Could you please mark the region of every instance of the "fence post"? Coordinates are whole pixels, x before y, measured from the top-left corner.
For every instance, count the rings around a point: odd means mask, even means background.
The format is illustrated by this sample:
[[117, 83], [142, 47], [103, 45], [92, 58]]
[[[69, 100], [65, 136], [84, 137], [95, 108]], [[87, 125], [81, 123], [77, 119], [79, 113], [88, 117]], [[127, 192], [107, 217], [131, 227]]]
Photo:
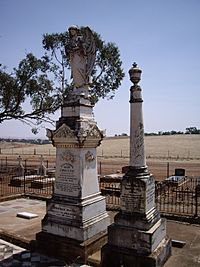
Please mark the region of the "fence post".
[[167, 177], [169, 177], [169, 162], [167, 162]]
[[198, 215], [198, 187], [196, 184], [195, 191], [195, 217], [199, 216]]
[[100, 166], [99, 170], [101, 176], [102, 173], [102, 164], [100, 160], [100, 164], [99, 162]]
[[25, 166], [24, 175], [24, 191], [23, 189], [25, 195], [26, 192], [26, 188], [25, 184], [26, 180], [26, 168]]

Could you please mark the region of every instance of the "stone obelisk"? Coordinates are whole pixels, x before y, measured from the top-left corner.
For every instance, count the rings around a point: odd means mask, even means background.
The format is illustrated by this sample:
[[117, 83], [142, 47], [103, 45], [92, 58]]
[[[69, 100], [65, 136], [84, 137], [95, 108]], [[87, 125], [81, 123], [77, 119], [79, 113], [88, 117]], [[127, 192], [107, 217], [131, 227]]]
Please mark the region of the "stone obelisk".
[[[74, 88], [71, 93], [65, 100], [61, 110], [61, 116], [56, 126], [56, 130], [48, 130], [47, 135], [56, 148], [56, 169], [55, 186], [53, 196], [47, 203], [47, 209], [46, 214], [42, 222], [42, 230], [37, 236], [39, 247], [46, 252], [69, 259], [81, 258], [85, 262], [88, 256], [100, 248], [105, 243], [107, 227], [110, 221], [106, 210], [105, 198], [100, 194], [97, 173], [97, 160], [96, 149], [100, 144], [104, 134], [98, 128], [93, 115], [93, 107], [91, 104], [89, 96], [89, 73], [88, 68], [92, 69], [92, 66], [88, 66], [84, 61], [86, 56], [89, 57], [88, 62], [94, 62], [95, 58], [95, 46], [91, 30], [87, 27], [81, 30], [87, 32], [81, 32], [75, 25], [69, 28], [71, 43], [66, 44], [66, 54], [69, 50], [69, 56], [72, 72]], [[87, 53], [87, 46], [83, 54], [82, 50], [83, 46], [79, 39], [81, 35], [89, 37], [89, 40], [85, 40], [86, 44], [90, 43], [89, 51]], [[77, 31], [79, 31], [79, 35], [77, 37]], [[84, 37], [81, 41], [84, 42]]]
[[142, 71], [138, 68], [135, 62], [129, 72], [130, 78], [134, 85], [130, 89], [131, 94], [130, 97], [130, 161], [129, 167], [126, 173], [122, 179], [121, 187], [120, 208], [120, 212], [115, 216], [113, 224], [108, 227], [108, 243], [102, 249], [102, 267], [109, 267], [113, 266], [118, 267], [123, 266], [125, 267], [162, 266], [169, 256], [171, 252], [171, 241], [166, 235], [166, 223], [165, 219], [161, 219], [160, 215], [155, 206], [155, 184], [153, 176], [149, 172], [146, 163], [144, 143], [144, 129], [142, 107], [143, 102], [139, 83]]

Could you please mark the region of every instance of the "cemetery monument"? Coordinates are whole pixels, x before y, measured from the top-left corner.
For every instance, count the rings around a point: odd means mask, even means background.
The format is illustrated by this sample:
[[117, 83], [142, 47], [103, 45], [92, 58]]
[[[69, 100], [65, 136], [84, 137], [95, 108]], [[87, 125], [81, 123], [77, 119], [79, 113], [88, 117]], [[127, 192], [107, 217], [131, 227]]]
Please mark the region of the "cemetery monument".
[[140, 85], [138, 85], [142, 71], [138, 68], [135, 62], [129, 72], [130, 78], [134, 85], [130, 88], [130, 106], [130, 163], [127, 171], [123, 177], [121, 185], [120, 212], [115, 216], [113, 224], [108, 227], [108, 243], [102, 249], [101, 263], [103, 267], [133, 267], [131, 266], [140, 267], [162, 266], [171, 253], [171, 241], [166, 235], [166, 223], [165, 219], [161, 219], [158, 211], [155, 206], [155, 185], [154, 178], [149, 172], [146, 163], [144, 144], [144, 128], [142, 110], [142, 98]]
[[47, 130], [47, 135], [56, 149], [56, 168], [54, 192], [51, 199], [47, 203], [46, 215], [42, 221], [42, 231], [37, 234], [37, 240], [40, 248], [49, 253], [67, 258], [76, 258], [80, 257], [85, 261], [89, 255], [98, 250], [106, 241], [106, 231], [109, 224], [109, 218], [106, 209], [105, 197], [100, 195], [97, 172], [97, 162], [96, 149], [100, 144], [103, 138], [103, 133], [98, 127], [94, 119], [92, 106], [89, 97], [90, 77], [94, 66], [96, 54], [96, 48], [93, 34], [89, 27], [83, 27], [80, 29], [76, 26], [69, 27], [69, 39], [66, 44], [65, 49], [65, 53], [69, 60], [71, 68], [71, 77], [73, 80], [73, 90], [65, 100], [61, 109], [61, 116], [57, 122], [55, 130]]

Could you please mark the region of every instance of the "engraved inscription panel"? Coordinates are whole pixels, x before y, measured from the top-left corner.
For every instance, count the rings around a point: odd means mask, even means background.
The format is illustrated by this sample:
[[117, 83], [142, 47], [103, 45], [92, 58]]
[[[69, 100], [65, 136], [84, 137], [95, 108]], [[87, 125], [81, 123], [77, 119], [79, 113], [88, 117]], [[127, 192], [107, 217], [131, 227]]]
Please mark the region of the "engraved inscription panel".
[[58, 174], [56, 184], [56, 189], [60, 191], [60, 192], [64, 192], [65, 194], [74, 196], [78, 195], [80, 187], [79, 182], [78, 184], [78, 179], [76, 171], [73, 165], [68, 163], [65, 163], [61, 165], [58, 171]]
[[142, 184], [139, 182], [135, 181], [131, 183], [129, 182], [124, 183], [126, 184], [122, 184], [121, 207], [123, 211], [124, 210], [127, 212], [139, 212], [144, 210], [144, 188]]
[[58, 154], [57, 157], [56, 176], [55, 189], [55, 193], [64, 195], [76, 197], [79, 196], [80, 190], [81, 190], [80, 185], [79, 169], [77, 157], [71, 152], [66, 151], [61, 149], [58, 157]]
[[146, 211], [150, 210], [151, 209], [155, 206], [155, 185], [154, 180], [150, 179], [147, 183], [146, 194]]
[[131, 148], [130, 146], [131, 161], [134, 167], [135, 166], [144, 166], [146, 165], [145, 160], [144, 143], [144, 127], [142, 121], [139, 121], [137, 127], [136, 126], [136, 130], [133, 131], [130, 138], [131, 138]]
[[48, 214], [50, 214], [57, 217], [60, 217], [68, 219], [78, 219], [78, 217], [80, 217], [79, 211], [78, 211], [76, 207], [65, 206], [60, 204], [53, 204], [49, 207], [48, 212]]

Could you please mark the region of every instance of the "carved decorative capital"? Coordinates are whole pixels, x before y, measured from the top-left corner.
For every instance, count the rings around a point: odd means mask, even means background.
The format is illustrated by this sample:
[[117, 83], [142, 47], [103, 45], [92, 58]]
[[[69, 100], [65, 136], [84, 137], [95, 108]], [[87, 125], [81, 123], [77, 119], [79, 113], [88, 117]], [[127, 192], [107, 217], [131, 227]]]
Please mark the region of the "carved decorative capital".
[[63, 125], [60, 127], [55, 131], [54, 132], [53, 137], [54, 139], [61, 138], [74, 138], [75, 136], [75, 132], [69, 127], [65, 124], [61, 124]]
[[101, 139], [102, 141], [103, 135], [102, 131], [100, 131], [98, 127], [95, 125], [91, 127], [88, 132], [88, 138], [90, 138]]
[[90, 143], [95, 145], [93, 146], [98, 146], [102, 140], [104, 136], [102, 131], [100, 131], [96, 124], [90, 124], [85, 127], [86, 128], [82, 127], [78, 130], [77, 137], [79, 141], [82, 145], [87, 146], [89, 142]]
[[68, 147], [72, 146], [81, 147], [87, 146], [85, 147], [95, 147], [99, 145], [102, 140], [104, 136], [103, 132], [99, 130], [99, 129], [96, 124], [94, 124], [84, 123], [79, 125], [77, 130], [73, 130], [68, 126], [64, 123], [63, 123], [58, 129], [54, 131], [47, 129], [47, 135], [49, 138], [53, 143], [53, 145], [58, 146], [63, 145]]

